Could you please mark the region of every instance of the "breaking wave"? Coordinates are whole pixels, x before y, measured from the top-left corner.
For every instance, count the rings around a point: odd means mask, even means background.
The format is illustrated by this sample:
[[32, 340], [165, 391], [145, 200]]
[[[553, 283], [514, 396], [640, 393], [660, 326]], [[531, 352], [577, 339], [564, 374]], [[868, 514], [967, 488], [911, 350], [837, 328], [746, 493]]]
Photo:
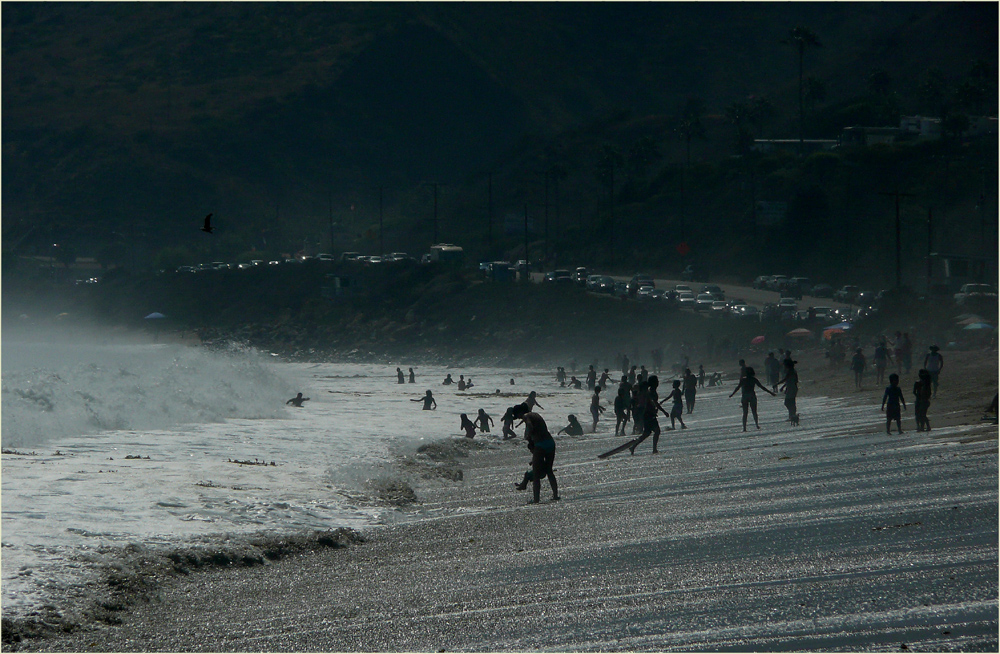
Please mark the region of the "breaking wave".
[[170, 429], [182, 424], [217, 422], [230, 418], [272, 418], [281, 416], [289, 385], [257, 350], [236, 348], [221, 352], [174, 345], [128, 345], [16, 341], [3, 339], [2, 402], [2, 440], [4, 447], [30, 447], [53, 439], [111, 430], [143, 430]]

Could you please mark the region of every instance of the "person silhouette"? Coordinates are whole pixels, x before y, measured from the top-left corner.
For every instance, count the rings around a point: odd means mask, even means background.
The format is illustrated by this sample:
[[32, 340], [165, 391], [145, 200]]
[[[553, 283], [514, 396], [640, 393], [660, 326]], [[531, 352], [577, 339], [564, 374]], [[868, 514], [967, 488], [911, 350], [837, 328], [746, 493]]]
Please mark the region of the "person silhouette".
[[295, 407], [301, 408], [303, 403], [304, 402], [309, 400], [311, 398], [303, 397], [300, 391], [296, 396], [286, 401], [286, 405], [292, 404]]

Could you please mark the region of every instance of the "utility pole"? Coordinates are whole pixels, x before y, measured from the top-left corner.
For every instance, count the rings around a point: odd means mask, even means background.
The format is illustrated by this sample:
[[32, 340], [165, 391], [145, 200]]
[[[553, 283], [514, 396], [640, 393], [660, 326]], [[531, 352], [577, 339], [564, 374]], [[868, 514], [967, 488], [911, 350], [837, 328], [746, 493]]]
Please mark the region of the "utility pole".
[[334, 231], [333, 208], [333, 191], [331, 186], [328, 193], [329, 201], [329, 217], [330, 243], [330, 253], [334, 253]]
[[437, 182], [427, 182], [424, 186], [429, 186], [433, 188], [434, 194], [433, 217], [433, 239], [432, 244], [438, 244], [438, 189], [441, 183]]
[[379, 196], [379, 233], [380, 253], [380, 257], [384, 257], [383, 218], [383, 186], [378, 186]]
[[610, 233], [609, 268], [614, 266], [614, 234], [615, 230], [614, 213], [614, 190], [615, 186], [614, 175], [614, 170], [615, 166], [612, 160], [610, 167]]
[[549, 237], [548, 233], [549, 227], [549, 175], [548, 171], [543, 172], [544, 178], [544, 238], [543, 261], [548, 261], [549, 255]]
[[927, 287], [926, 291], [929, 296], [931, 290], [933, 270], [932, 260], [933, 244], [932, 217], [932, 212], [929, 207], [927, 218], [927, 256], [926, 267]]
[[528, 210], [527, 203], [524, 204], [524, 239], [525, 261], [525, 281], [530, 280], [530, 260], [528, 255], [529, 251], [528, 246]]
[[491, 171], [488, 175], [488, 248], [492, 251], [492, 232], [493, 212], [492, 189], [492, 180], [493, 174]]
[[901, 264], [901, 230], [900, 207], [900, 197], [915, 197], [914, 194], [899, 193], [898, 187], [894, 192], [879, 192], [879, 195], [895, 196], [895, 239], [896, 261], [896, 268], [895, 272], [896, 278], [896, 288], [902, 287]]

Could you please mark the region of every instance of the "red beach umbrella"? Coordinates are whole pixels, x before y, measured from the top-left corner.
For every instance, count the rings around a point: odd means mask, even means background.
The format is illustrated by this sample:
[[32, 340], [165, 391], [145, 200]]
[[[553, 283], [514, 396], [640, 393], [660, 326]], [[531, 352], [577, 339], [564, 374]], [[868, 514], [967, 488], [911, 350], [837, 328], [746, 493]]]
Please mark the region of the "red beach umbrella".
[[751, 340], [751, 344], [759, 344], [765, 341], [765, 337], [764, 335], [760, 335], [755, 337]]

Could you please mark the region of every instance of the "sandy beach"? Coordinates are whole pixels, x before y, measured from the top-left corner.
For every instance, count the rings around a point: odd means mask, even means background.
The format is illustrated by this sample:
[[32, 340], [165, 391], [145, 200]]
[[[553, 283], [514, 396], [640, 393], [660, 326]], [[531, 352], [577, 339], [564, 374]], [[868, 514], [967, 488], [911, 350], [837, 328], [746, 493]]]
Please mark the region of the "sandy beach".
[[632, 458], [626, 453], [601, 462], [595, 455], [623, 441], [606, 433], [559, 438], [556, 465], [563, 501], [553, 503], [543, 482], [541, 505], [526, 505], [529, 496], [512, 488], [529, 461], [521, 441], [450, 440], [463, 480], [426, 484], [399, 523], [365, 530], [361, 541], [252, 566], [225, 566], [149, 579], [146, 590], [112, 618], [57, 637], [24, 640], [14, 648], [39, 651], [790, 651], [813, 650], [916, 651], [997, 651], [997, 427], [978, 418], [996, 387], [996, 360], [971, 353], [945, 353], [952, 376], [942, 375], [941, 393], [931, 409], [932, 433], [914, 432], [911, 410], [904, 415], [905, 434], [886, 436], [878, 409], [882, 389], [858, 392], [842, 371], [830, 371], [820, 355], [800, 355], [802, 426], [779, 425], [780, 399], [761, 398], [762, 430], [740, 434], [735, 400], [724, 399], [733, 384], [703, 392], [688, 430], [663, 433], [658, 457], [646, 443]]

